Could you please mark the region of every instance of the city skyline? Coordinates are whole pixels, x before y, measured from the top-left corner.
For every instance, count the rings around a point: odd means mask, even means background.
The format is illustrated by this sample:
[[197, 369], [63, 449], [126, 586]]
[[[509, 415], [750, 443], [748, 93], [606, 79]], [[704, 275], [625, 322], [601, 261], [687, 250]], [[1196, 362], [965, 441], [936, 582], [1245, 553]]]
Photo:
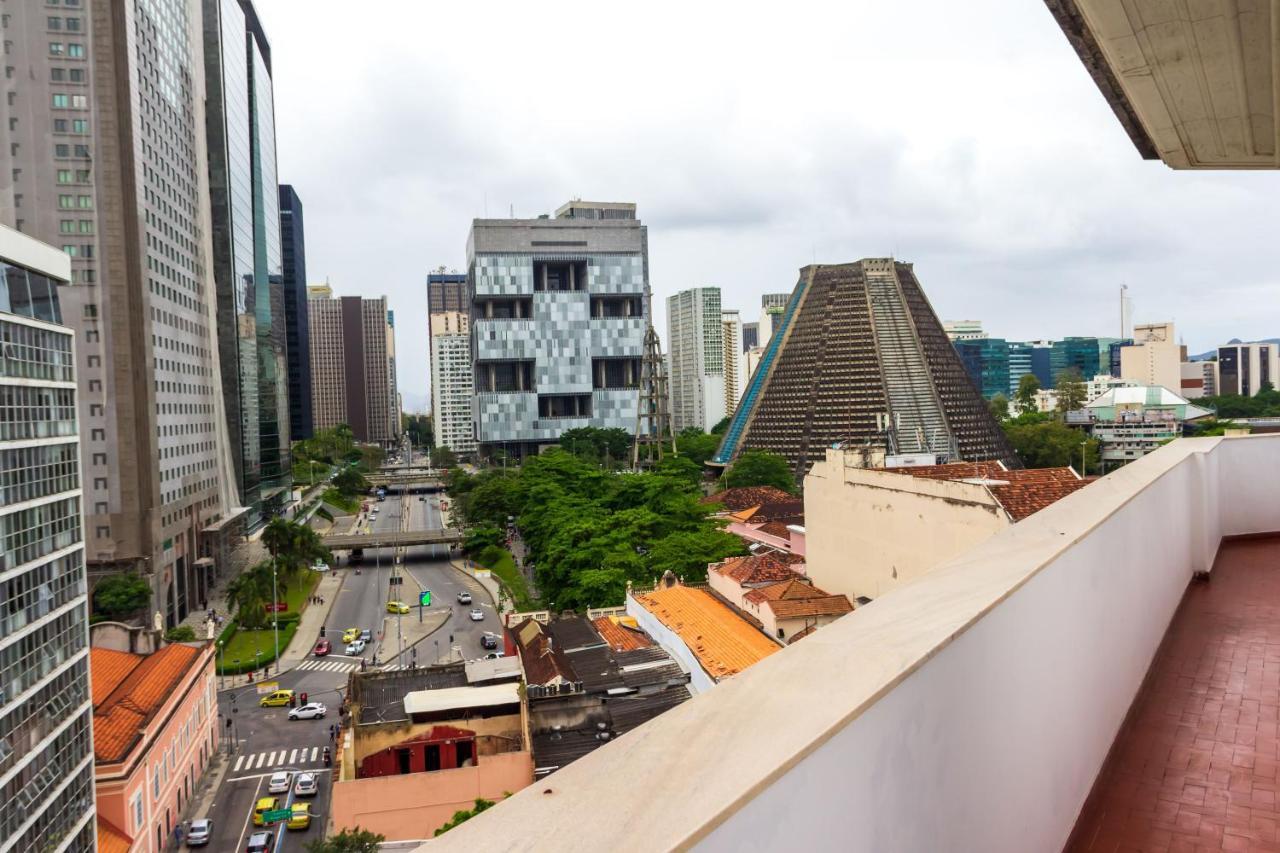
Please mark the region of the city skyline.
[[[627, 58], [628, 105], [562, 123], [539, 120], [532, 99], [492, 111], [467, 109], [511, 92], [552, 86], [561, 74], [534, 52], [552, 19], [515, 9], [510, 24], [494, 31], [481, 68], [467, 62], [465, 39], [416, 50], [418, 26], [386, 27], [316, 5], [303, 17], [296, 2], [265, 0], [259, 7], [276, 53], [281, 181], [295, 183], [308, 199], [312, 279], [329, 276], [349, 293], [358, 281], [377, 280], [400, 315], [426, 324], [425, 276], [439, 264], [462, 270], [467, 229], [472, 217], [537, 216], [569, 197], [625, 199], [637, 203], [650, 227], [655, 329], [666, 331], [665, 298], [690, 286], [720, 286], [727, 306], [747, 310], [806, 264], [869, 256], [909, 258], [928, 281], [935, 310], [943, 318], [979, 317], [992, 335], [1014, 340], [1117, 334], [1119, 284], [1129, 284], [1137, 322], [1175, 321], [1193, 353], [1227, 342], [1280, 336], [1280, 310], [1265, 308], [1246, 317], [1234, 306], [1260, 300], [1277, 282], [1265, 253], [1265, 224], [1280, 215], [1276, 178], [1221, 172], [1183, 175], [1140, 157], [1042, 3], [926, 4], [918, 15], [904, 7], [798, 8], [781, 20], [736, 17], [734, 38], [694, 45], [691, 40], [716, 29], [714, 9], [696, 9], [680, 34], [665, 33], [658, 13], [614, 33], [614, 49]], [[426, 400], [426, 335], [400, 342], [406, 400]], [[406, 20], [458, 32], [489, 28], [478, 10], [426, 8], [405, 11]], [[913, 36], [910, 67], [889, 46], [841, 48], [844, 32], [905, 31]], [[803, 68], [756, 61], [792, 38], [810, 43], [821, 64]], [[604, 13], [584, 10], [555, 21], [557, 36], [585, 39]], [[645, 45], [660, 42], [698, 54], [691, 65], [667, 70]], [[365, 45], [340, 64], [331, 63], [314, 45], [341, 40]], [[608, 104], [605, 78], [578, 75], [594, 102]], [[895, 70], [893, 86], [871, 85], [880, 63]], [[1230, 289], [1231, 299], [1203, 299], [1208, 280]], [[781, 137], [757, 131], [786, 124], [804, 131]], [[360, 102], [351, 114], [329, 108], [334, 98]], [[514, 124], [535, 135], [511, 135]]]

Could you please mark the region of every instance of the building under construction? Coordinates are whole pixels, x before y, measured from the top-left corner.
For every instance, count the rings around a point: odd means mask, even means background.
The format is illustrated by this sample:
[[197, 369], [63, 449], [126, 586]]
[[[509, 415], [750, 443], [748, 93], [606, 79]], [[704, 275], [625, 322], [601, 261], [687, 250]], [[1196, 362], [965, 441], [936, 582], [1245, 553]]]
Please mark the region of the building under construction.
[[787, 458], [799, 482], [813, 462], [823, 459], [826, 448], [837, 444], [878, 446], [904, 461], [1000, 460], [1010, 468], [1022, 465], [972, 382], [913, 273], [911, 264], [879, 258], [845, 264], [805, 266], [713, 461], [727, 465], [743, 450], [765, 450]]

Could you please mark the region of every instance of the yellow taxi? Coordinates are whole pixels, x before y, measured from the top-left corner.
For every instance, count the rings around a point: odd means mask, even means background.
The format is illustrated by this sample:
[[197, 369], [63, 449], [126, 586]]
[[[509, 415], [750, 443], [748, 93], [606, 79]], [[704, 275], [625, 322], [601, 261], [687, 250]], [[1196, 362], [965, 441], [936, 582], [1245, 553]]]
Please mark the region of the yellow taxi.
[[288, 830], [304, 830], [308, 829], [311, 821], [310, 803], [294, 803], [291, 808], [291, 813], [286, 825]]
[[405, 603], [401, 601], [388, 601], [386, 608], [388, 613], [403, 614], [408, 614], [410, 610], [409, 606]]
[[349, 643], [361, 636], [361, 628], [347, 628], [342, 635], [342, 641], [345, 643]]
[[255, 826], [261, 826], [265, 825], [264, 816], [266, 812], [277, 810], [279, 801], [277, 797], [268, 796], [259, 799], [256, 804], [253, 813], [252, 819]]
[[294, 690], [290, 689], [280, 689], [264, 696], [260, 701], [260, 707], [279, 707], [288, 706], [294, 698]]

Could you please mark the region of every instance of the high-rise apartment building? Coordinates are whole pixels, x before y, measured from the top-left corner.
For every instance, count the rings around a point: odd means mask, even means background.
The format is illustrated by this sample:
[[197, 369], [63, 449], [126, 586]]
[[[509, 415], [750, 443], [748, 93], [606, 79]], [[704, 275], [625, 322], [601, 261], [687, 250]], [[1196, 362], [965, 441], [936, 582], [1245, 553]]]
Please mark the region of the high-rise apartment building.
[[287, 390], [289, 405], [289, 439], [295, 441], [310, 438], [314, 432], [312, 419], [309, 334], [307, 299], [303, 206], [293, 187], [289, 185], [279, 185], [280, 227], [282, 255], [282, 278], [285, 314], [287, 373]]
[[0, 221], [61, 247], [72, 258], [71, 284], [59, 293], [64, 319], [75, 331], [82, 447], [86, 551], [90, 575], [134, 569], [152, 580], [155, 609], [171, 627], [202, 602], [216, 562], [235, 535], [236, 477], [230, 458], [217, 342], [204, 110], [206, 94], [200, 4], [195, 0], [152, 0], [134, 5], [95, 1], [76, 4], [6, 3], [0, 22], [9, 73], [0, 82], [0, 124], [8, 132], [0, 153]]
[[1218, 395], [1230, 395], [1253, 396], [1262, 390], [1264, 382], [1274, 389], [1280, 379], [1280, 345], [1267, 342], [1252, 343], [1232, 343], [1218, 348], [1216, 391]]
[[385, 298], [337, 297], [323, 295], [332, 291], [326, 286], [308, 288], [313, 424], [316, 430], [328, 429], [339, 424], [348, 424], [357, 440], [390, 445], [399, 433], [398, 392], [394, 384], [394, 366], [389, 346], [394, 348], [394, 337]]
[[246, 521], [250, 526], [260, 523], [282, 504], [290, 481], [287, 339], [276, 159], [270, 47], [251, 0], [202, 0], [206, 99], [206, 123], [213, 230], [213, 268], [218, 304], [217, 332], [231, 443], [240, 500], [249, 511]]
[[772, 293], [762, 295], [761, 306], [761, 315], [757, 325], [758, 329], [758, 346], [765, 347], [776, 330], [779, 321], [785, 310], [790, 294], [786, 293]]
[[582, 426], [636, 430], [641, 367], [648, 316], [647, 229], [636, 217], [634, 204], [573, 201], [561, 207], [553, 219], [474, 219], [468, 242], [468, 292], [471, 299], [472, 354], [475, 367], [474, 430], [481, 455], [499, 450], [522, 456], [556, 441], [565, 430]]
[[684, 290], [667, 299], [669, 378], [672, 426], [677, 433], [692, 426], [707, 432], [727, 414], [725, 405], [727, 394], [724, 329], [720, 289], [716, 286]]
[[851, 264], [806, 266], [713, 460], [728, 465], [743, 450], [765, 450], [785, 457], [799, 481], [812, 463], [825, 458], [826, 449], [838, 443], [879, 444], [889, 455], [916, 455], [938, 461], [977, 461], [998, 459], [1010, 467], [1022, 467], [1002, 429], [993, 419], [931, 307], [910, 265], [887, 258], [868, 258]]
[[983, 331], [981, 320], [960, 320], [958, 321], [944, 321], [943, 326], [947, 335], [953, 342], [971, 340], [979, 340], [987, 338], [987, 333]]
[[1119, 377], [1132, 385], [1147, 386], [1161, 386], [1177, 393], [1181, 387], [1182, 348], [1177, 342], [1173, 322], [1135, 325], [1133, 331], [1133, 344], [1120, 346], [1120, 366]]
[[722, 314], [723, 338], [723, 358], [725, 382], [724, 409], [726, 417], [733, 414], [744, 390], [745, 382], [745, 355], [742, 344], [742, 334], [743, 326], [738, 309], [723, 309]]
[[474, 377], [471, 360], [469, 314], [456, 311], [442, 311], [430, 314], [430, 343], [431, 399], [433, 430], [436, 444], [463, 456], [474, 453], [476, 445], [473, 433], [472, 402], [474, 391]]
[[469, 300], [467, 294], [467, 278], [465, 274], [446, 272], [443, 267], [427, 276], [431, 409], [436, 444], [448, 448], [456, 454], [473, 454], [476, 448], [473, 431], [472, 402], [474, 391], [474, 375], [471, 361]]
[[91, 739], [92, 708], [89, 673], [87, 589], [82, 523], [82, 493], [73, 332], [62, 324], [58, 293], [71, 276], [70, 258], [56, 249], [0, 225], [0, 397], [0, 622], [0, 817], [0, 848], [7, 851], [64, 850], [86, 853], [95, 849], [94, 756]]
[[759, 323], [742, 323], [742, 352], [747, 352], [759, 345]]

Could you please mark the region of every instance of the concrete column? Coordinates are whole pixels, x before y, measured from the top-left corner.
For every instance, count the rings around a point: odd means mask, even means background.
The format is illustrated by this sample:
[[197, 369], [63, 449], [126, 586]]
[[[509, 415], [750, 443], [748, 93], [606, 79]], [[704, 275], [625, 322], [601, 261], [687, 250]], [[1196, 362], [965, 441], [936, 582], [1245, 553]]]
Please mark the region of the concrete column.
[[569, 266], [569, 291], [576, 291], [576, 264], [570, 263]]

